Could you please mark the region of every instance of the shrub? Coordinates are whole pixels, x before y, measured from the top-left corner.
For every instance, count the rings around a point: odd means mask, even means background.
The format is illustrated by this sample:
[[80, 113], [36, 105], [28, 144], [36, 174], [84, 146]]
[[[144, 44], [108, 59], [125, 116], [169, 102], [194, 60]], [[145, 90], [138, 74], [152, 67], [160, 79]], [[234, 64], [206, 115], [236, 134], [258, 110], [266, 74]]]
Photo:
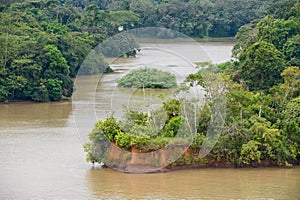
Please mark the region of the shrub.
[[130, 72], [126, 75], [118, 79], [117, 82], [118, 86], [122, 87], [135, 88], [173, 88], [177, 87], [176, 79], [175, 75], [174, 75], [169, 72], [164, 71], [152, 68], [149, 68], [146, 67], [142, 68], [136, 69]]
[[240, 159], [242, 164], [246, 164], [247, 165], [251, 164], [254, 165], [258, 163], [260, 163], [261, 157], [261, 153], [258, 149], [261, 144], [261, 143], [258, 142], [253, 140], [251, 140], [247, 143], [242, 145], [241, 154], [241, 155]]
[[163, 133], [163, 136], [168, 137], [174, 137], [177, 133], [183, 120], [183, 117], [181, 116], [177, 116], [172, 118], [171, 118], [167, 125], [166, 124], [165, 129]]

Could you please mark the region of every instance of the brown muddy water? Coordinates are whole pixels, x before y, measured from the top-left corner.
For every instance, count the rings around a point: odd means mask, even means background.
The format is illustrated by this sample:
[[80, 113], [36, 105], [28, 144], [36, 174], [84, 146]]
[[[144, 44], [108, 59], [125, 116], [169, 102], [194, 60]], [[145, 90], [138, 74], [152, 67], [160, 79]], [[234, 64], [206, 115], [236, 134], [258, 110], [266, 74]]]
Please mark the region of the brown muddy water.
[[136, 58], [118, 59], [113, 62], [112, 67], [118, 72], [102, 76], [78, 77], [73, 101], [68, 101], [56, 103], [22, 103], [0, 104], [0, 199], [296, 199], [300, 199], [300, 168], [296, 167], [291, 169], [277, 168], [249, 169], [206, 169], [175, 171], [161, 174], [127, 174], [110, 169], [95, 167], [85, 161], [85, 156], [81, 144], [87, 140], [87, 132], [91, 130], [96, 119], [105, 118], [110, 112], [119, 113], [126, 106], [136, 106], [141, 102], [148, 102], [149, 106], [159, 102], [154, 96], [160, 93], [171, 96], [172, 90], [157, 91], [121, 89], [115, 88], [115, 80], [131, 69], [141, 66], [148, 66], [161, 68], [172, 71], [177, 77], [179, 82], [183, 80], [184, 75], [193, 71], [192, 62], [212, 60], [216, 64], [230, 59], [230, 53], [233, 43], [227, 42], [209, 42], [200, 44], [200, 51], [190, 44], [144, 44], [144, 49]]

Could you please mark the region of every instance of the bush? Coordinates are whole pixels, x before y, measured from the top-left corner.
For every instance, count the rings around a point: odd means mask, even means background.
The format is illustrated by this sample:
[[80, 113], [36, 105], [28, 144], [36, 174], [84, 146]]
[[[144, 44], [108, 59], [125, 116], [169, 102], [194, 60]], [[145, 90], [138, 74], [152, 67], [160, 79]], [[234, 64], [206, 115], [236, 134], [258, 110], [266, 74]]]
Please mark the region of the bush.
[[135, 88], [175, 88], [177, 87], [176, 78], [174, 75], [169, 72], [164, 71], [152, 68], [149, 68], [145, 67], [143, 68], [135, 69], [126, 75], [118, 79], [117, 82], [118, 86], [122, 87]]
[[251, 164], [254, 165], [258, 163], [260, 163], [261, 159], [261, 153], [258, 149], [261, 144], [261, 143], [258, 142], [253, 140], [251, 140], [247, 143], [242, 145], [241, 154], [240, 159], [242, 164], [246, 164], [247, 165]]
[[180, 127], [183, 120], [184, 120], [182, 116], [177, 116], [172, 118], [171, 118], [166, 126], [165, 126], [163, 134], [164, 137], [175, 137]]
[[116, 138], [116, 145], [120, 147], [128, 147], [126, 148], [130, 147], [131, 142], [132, 140], [132, 136], [129, 134], [125, 134], [127, 133], [120, 132], [117, 136], [116, 134], [115, 140]]

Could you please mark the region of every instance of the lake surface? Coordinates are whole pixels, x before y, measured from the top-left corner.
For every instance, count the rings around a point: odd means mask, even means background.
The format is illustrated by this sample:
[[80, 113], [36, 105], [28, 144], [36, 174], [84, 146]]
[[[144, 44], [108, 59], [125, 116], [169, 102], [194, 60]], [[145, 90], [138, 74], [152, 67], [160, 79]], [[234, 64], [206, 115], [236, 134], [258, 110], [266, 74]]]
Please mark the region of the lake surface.
[[[300, 167], [289, 169], [272, 168], [256, 169], [207, 169], [176, 171], [162, 174], [126, 174], [110, 169], [95, 167], [85, 161], [85, 155], [82, 148], [82, 142], [86, 141], [87, 132], [91, 130], [96, 119], [104, 118], [112, 111], [117, 112], [122, 109], [122, 105], [137, 106], [137, 102], [145, 100], [151, 104], [155, 100], [150, 91], [142, 92], [138, 90], [129, 91], [124, 89], [117, 89], [113, 83], [116, 79], [135, 67], [148, 65], [173, 71], [180, 82], [184, 74], [193, 70], [193, 62], [211, 60], [216, 64], [230, 59], [230, 53], [233, 43], [227, 42], [199, 43], [200, 52], [190, 44], [143, 44], [144, 50], [135, 58], [113, 60], [112, 66], [119, 73], [107, 74], [102, 77], [96, 76], [77, 78], [77, 91], [74, 96], [73, 102], [69, 101], [57, 103], [24, 103], [0, 104], [0, 199], [300, 199]], [[162, 92], [167, 95], [172, 94], [171, 90]]]

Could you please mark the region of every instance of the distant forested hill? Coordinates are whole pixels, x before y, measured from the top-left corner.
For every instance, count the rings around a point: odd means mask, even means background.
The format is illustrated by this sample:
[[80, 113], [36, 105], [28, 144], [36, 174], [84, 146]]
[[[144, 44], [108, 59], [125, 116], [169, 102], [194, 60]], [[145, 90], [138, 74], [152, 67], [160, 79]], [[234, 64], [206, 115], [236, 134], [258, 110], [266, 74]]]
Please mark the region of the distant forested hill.
[[[123, 10], [131, 11], [139, 17], [140, 21], [139, 26], [146, 27], [158, 27], [156, 26], [172, 29], [194, 37], [233, 37], [237, 32], [239, 27], [252, 21], [253, 20], [258, 19], [266, 15], [272, 10], [276, 9], [279, 4], [284, 2], [288, 2], [292, 5], [296, 0], [220, 0], [49, 0], [60, 7], [75, 7], [79, 9], [84, 10], [92, 4], [96, 5], [99, 9], [112, 11]], [[24, 2], [24, 0], [4, 0], [4, 3], [2, 7], [6, 7], [14, 2]]]

